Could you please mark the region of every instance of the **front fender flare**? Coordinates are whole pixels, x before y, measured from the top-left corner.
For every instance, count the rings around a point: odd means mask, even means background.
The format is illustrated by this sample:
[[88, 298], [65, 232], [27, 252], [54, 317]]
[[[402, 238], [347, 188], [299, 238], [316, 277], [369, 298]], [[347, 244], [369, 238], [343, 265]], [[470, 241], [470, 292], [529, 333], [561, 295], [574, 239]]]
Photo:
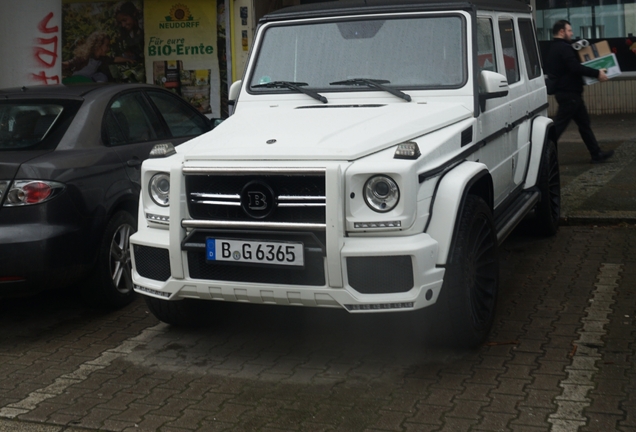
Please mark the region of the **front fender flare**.
[[472, 185], [485, 176], [489, 176], [488, 168], [483, 163], [473, 162], [464, 162], [445, 174], [441, 179], [438, 185], [432, 208], [430, 222], [426, 231], [430, 236], [438, 242], [439, 246], [437, 265], [442, 266], [447, 264], [455, 229], [456, 222], [465, 198]]

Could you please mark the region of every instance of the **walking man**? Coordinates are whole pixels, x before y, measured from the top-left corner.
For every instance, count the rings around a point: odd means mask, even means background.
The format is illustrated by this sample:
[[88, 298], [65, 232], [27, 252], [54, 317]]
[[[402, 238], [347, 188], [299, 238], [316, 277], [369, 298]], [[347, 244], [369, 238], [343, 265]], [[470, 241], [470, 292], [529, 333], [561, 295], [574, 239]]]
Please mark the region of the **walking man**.
[[603, 162], [613, 155], [613, 150], [602, 151], [590, 126], [590, 118], [582, 96], [584, 84], [583, 76], [595, 78], [602, 82], [609, 80], [604, 70], [598, 70], [582, 65], [578, 59], [575, 50], [571, 47], [573, 34], [571, 24], [565, 20], [560, 20], [553, 25], [553, 38], [546, 61], [546, 69], [549, 79], [554, 80], [553, 93], [559, 105], [557, 114], [554, 120], [554, 127], [557, 141], [572, 119], [577, 124], [579, 132], [590, 153], [593, 163]]

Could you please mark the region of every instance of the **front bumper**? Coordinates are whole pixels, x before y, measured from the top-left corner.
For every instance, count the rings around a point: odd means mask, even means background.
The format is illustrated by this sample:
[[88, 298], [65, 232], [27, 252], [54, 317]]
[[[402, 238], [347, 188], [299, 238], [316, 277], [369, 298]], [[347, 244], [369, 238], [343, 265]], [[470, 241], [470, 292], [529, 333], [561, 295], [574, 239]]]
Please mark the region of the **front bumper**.
[[[327, 247], [325, 255], [319, 257], [318, 266], [324, 278], [303, 279], [271, 279], [264, 283], [258, 280], [259, 268], [247, 265], [238, 267], [237, 273], [246, 277], [223, 276], [226, 280], [192, 277], [194, 252], [185, 246], [176, 252], [179, 256], [169, 256], [169, 230], [147, 229], [138, 232], [130, 239], [133, 246], [133, 280], [136, 292], [165, 300], [198, 299], [265, 304], [344, 308], [351, 312], [405, 311], [423, 308], [435, 303], [443, 282], [444, 268], [436, 267], [438, 244], [427, 234], [399, 237], [350, 237], [339, 240], [340, 245]], [[200, 266], [213, 265], [204, 261], [198, 263], [196, 270], [200, 276]], [[184, 274], [184, 279], [174, 278], [172, 274]], [[170, 272], [166, 267], [181, 267]], [[278, 272], [264, 269], [273, 275]], [[405, 270], [412, 274], [405, 275]]]

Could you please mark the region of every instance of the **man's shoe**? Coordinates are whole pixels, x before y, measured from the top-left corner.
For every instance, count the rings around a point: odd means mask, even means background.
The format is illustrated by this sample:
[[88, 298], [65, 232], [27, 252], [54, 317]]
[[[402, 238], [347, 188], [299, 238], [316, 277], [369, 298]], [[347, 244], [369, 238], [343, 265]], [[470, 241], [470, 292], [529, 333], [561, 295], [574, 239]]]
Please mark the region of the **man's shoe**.
[[592, 156], [592, 158], [591, 162], [594, 163], [600, 163], [604, 162], [615, 154], [613, 150], [608, 150], [610, 151], [600, 151], [596, 154]]

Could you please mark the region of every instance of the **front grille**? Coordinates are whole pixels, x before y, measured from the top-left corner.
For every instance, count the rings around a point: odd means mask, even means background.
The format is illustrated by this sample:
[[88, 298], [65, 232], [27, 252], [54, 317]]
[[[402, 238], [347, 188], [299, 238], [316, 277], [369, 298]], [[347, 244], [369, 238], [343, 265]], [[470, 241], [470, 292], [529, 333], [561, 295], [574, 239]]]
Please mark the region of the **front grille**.
[[169, 251], [166, 249], [143, 246], [137, 245], [133, 245], [133, 250], [135, 261], [135, 267], [140, 276], [159, 281], [167, 281], [171, 275], [169, 257]]
[[[189, 213], [191, 218], [197, 220], [228, 221], [243, 222], [248, 221], [275, 222], [313, 223], [325, 223], [326, 218], [325, 213], [326, 200], [325, 195], [325, 174], [306, 173], [302, 174], [248, 174], [232, 175], [212, 173], [208, 175], [203, 174], [187, 175], [185, 179]], [[242, 206], [242, 194], [247, 185], [255, 182], [267, 185], [273, 193], [274, 197], [273, 210], [262, 217], [249, 216]]]
[[[325, 232], [281, 232], [234, 230], [210, 230], [196, 229], [182, 243], [182, 249], [187, 251], [188, 266], [190, 277], [196, 279], [239, 282], [313, 286], [324, 286], [326, 281], [324, 268], [325, 246]], [[207, 238], [215, 238], [272, 241], [298, 241], [303, 243], [305, 264], [303, 268], [296, 268], [280, 266], [270, 266], [247, 263], [215, 262], [206, 260], [205, 245]]]
[[376, 257], [351, 257], [347, 258], [347, 270], [349, 285], [357, 291], [366, 294], [397, 293], [406, 292], [413, 288], [414, 284], [413, 276], [412, 261], [410, 256], [380, 256]]

